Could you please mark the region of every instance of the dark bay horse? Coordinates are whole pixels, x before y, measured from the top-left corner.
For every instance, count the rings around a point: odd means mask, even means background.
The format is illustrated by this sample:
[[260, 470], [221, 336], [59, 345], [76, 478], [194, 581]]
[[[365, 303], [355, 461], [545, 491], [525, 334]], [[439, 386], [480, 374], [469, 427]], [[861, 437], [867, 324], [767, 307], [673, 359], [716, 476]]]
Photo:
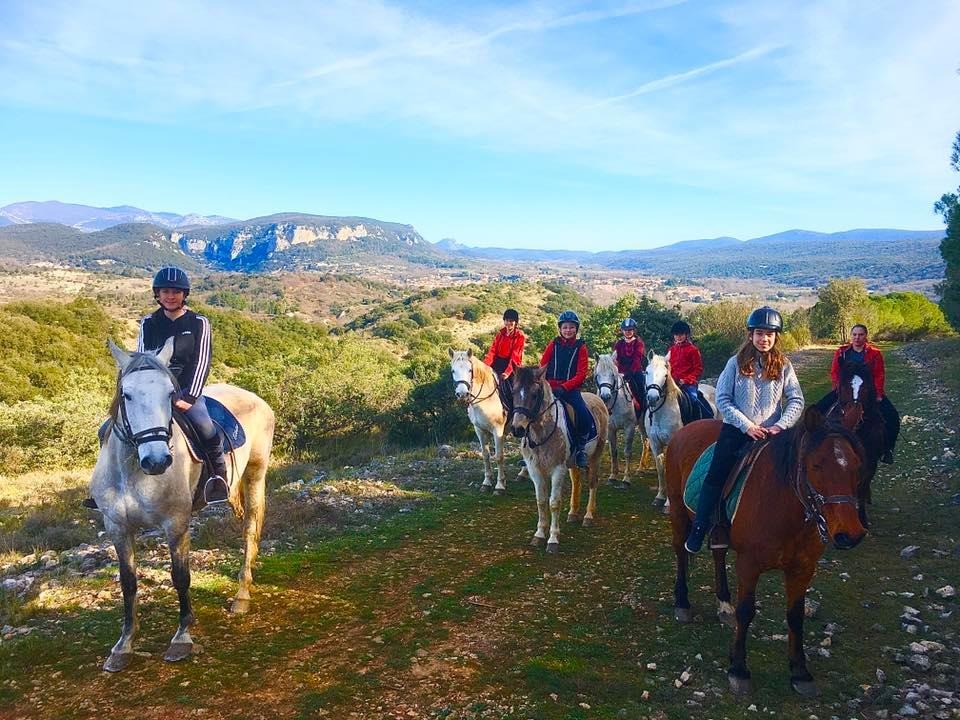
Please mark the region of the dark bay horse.
[[[828, 541], [839, 549], [856, 547], [866, 532], [858, 517], [856, 492], [863, 460], [863, 450], [853, 433], [827, 421], [820, 411], [811, 406], [798, 425], [775, 436], [759, 454], [742, 494], [730, 533], [730, 548], [736, 551], [737, 601], [735, 612], [736, 630], [728, 673], [731, 689], [739, 695], [750, 691], [750, 674], [746, 662], [746, 643], [748, 628], [755, 614], [755, 593], [760, 574], [777, 568], [784, 572], [789, 634], [789, 661], [792, 688], [804, 696], [818, 693], [812, 676], [807, 669], [803, 643], [804, 596]], [[699, 456], [718, 437], [721, 421], [697, 421], [680, 429], [673, 436], [666, 452], [665, 465], [677, 569], [675, 589], [675, 616], [679, 622], [690, 622], [691, 616], [687, 585], [689, 555], [683, 547], [692, 520], [682, 498], [688, 475]], [[714, 550], [716, 593], [722, 607], [729, 608], [730, 595], [725, 566], [726, 549]]]
[[837, 391], [837, 402], [829, 409], [828, 416], [856, 435], [866, 451], [857, 492], [861, 524], [869, 528], [866, 505], [872, 503], [871, 488], [872, 481], [877, 471], [879, 459], [886, 444], [886, 426], [879, 410], [875, 387], [870, 369], [865, 363], [845, 361], [841, 357], [840, 368], [840, 382]]

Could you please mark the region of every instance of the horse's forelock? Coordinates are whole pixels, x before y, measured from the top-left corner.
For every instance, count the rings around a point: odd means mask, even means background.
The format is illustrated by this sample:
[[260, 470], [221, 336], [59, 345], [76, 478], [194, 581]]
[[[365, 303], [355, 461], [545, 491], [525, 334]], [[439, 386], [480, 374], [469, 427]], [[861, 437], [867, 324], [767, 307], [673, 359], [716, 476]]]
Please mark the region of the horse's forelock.
[[110, 416], [113, 420], [117, 420], [122, 392], [122, 383], [125, 377], [134, 372], [146, 369], [158, 371], [166, 375], [173, 385], [175, 390], [179, 390], [179, 382], [167, 366], [160, 362], [156, 355], [151, 352], [130, 352], [131, 360], [123, 370], [118, 373], [114, 395], [110, 407]]
[[613, 358], [613, 354], [599, 354], [597, 362], [595, 372], [609, 372], [614, 373], [618, 372]]

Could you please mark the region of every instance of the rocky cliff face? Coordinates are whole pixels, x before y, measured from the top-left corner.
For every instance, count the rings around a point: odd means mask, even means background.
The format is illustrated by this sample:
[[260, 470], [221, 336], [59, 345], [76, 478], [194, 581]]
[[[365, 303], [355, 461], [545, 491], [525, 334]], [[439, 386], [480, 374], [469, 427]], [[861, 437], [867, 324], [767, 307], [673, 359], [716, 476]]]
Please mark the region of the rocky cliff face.
[[226, 269], [249, 269], [265, 266], [304, 265], [334, 256], [360, 255], [366, 252], [406, 255], [432, 255], [437, 253], [433, 246], [422, 238], [412, 226], [356, 218], [330, 218], [315, 216], [271, 217], [218, 227], [198, 227], [172, 231], [171, 240], [179, 245], [184, 252]]

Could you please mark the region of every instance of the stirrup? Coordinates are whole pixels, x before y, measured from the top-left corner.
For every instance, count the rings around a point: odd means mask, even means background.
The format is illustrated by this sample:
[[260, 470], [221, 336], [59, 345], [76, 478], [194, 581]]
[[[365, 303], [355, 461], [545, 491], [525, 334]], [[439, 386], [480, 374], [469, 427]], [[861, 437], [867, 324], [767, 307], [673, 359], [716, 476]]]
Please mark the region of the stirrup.
[[209, 505], [225, 503], [229, 500], [229, 487], [223, 477], [219, 475], [212, 475], [205, 482], [203, 494], [205, 503]]
[[729, 548], [729, 535], [730, 527], [725, 523], [716, 523], [709, 534], [709, 545], [711, 549], [725, 549]]
[[81, 505], [85, 508], [97, 511], [101, 511], [101, 510], [96, 502], [92, 497], [88, 497], [81, 502]]

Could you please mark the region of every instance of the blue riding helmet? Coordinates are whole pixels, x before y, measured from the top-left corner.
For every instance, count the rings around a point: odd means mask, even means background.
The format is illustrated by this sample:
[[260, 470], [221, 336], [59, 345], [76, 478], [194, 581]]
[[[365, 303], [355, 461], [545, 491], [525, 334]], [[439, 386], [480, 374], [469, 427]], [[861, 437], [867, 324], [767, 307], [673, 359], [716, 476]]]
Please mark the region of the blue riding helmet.
[[620, 326], [621, 330], [631, 329], [636, 330], [637, 328], [637, 324], [636, 320], [631, 317], [628, 317], [621, 322]]
[[580, 320], [576, 313], [571, 310], [564, 310], [559, 316], [557, 321], [558, 327], [566, 322], [570, 322], [575, 324], [579, 328], [580, 324]]

